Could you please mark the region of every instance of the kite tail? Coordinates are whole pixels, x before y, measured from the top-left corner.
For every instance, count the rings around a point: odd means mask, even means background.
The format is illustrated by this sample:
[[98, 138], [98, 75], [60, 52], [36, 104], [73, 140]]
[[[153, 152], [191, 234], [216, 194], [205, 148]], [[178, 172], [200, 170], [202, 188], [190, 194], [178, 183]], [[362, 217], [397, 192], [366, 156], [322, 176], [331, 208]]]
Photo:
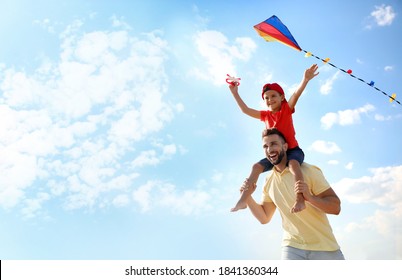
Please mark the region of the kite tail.
[[328, 64], [337, 69], [343, 72], [348, 74], [352, 77], [372, 87], [376, 90], [380, 92], [384, 95], [390, 98], [391, 101], [395, 101], [397, 103], [402, 106], [401, 102], [397, 100], [396, 100], [395, 96], [392, 96], [388, 94], [382, 90], [374, 86], [374, 82], [372, 80], [370, 83], [354, 75], [353, 75], [351, 70], [345, 70], [341, 68], [340, 68], [333, 64], [329, 62], [329, 59], [323, 59], [311, 53], [304, 50], [301, 50], [306, 53], [306, 56], [312, 56], [319, 60], [323, 61], [324, 63]]

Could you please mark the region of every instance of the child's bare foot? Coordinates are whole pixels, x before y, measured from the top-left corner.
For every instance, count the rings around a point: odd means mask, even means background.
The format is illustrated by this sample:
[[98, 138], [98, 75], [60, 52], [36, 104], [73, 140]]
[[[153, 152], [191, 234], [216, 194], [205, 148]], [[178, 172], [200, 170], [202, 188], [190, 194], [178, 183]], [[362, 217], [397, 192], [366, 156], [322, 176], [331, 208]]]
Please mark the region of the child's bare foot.
[[231, 209], [231, 212], [235, 212], [239, 210], [241, 210], [247, 208], [247, 203], [243, 201], [240, 200], [240, 202], [239, 200], [235, 207]]
[[247, 177], [240, 189], [241, 195], [241, 196], [235, 207], [231, 209], [231, 212], [235, 212], [239, 210], [241, 210], [247, 208], [247, 200], [251, 195], [254, 191], [256, 187], [256, 183], [252, 184], [250, 184], [248, 179]]
[[297, 213], [302, 211], [306, 208], [305, 201], [303, 200], [297, 200], [293, 206], [291, 210], [291, 213]]

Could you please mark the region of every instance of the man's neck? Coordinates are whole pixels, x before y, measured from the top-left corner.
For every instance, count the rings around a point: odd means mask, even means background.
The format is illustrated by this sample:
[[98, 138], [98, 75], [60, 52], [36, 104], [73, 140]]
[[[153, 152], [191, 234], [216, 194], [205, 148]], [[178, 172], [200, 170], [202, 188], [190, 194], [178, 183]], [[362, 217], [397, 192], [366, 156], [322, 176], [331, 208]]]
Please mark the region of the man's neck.
[[277, 171], [281, 173], [282, 172], [286, 169], [287, 166], [286, 161], [287, 163], [287, 159], [283, 159], [280, 163], [274, 166], [274, 167]]

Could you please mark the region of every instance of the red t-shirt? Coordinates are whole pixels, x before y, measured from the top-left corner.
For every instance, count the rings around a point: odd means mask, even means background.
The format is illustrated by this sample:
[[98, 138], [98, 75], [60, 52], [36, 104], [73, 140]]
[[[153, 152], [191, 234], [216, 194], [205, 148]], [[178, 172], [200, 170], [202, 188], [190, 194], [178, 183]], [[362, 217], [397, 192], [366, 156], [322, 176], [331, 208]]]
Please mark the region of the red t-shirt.
[[275, 127], [284, 135], [288, 144], [289, 149], [297, 147], [298, 143], [295, 137], [295, 131], [293, 123], [292, 115], [296, 110], [291, 110], [287, 102], [283, 102], [279, 111], [274, 113], [270, 111], [261, 111], [260, 119], [265, 123], [267, 129]]

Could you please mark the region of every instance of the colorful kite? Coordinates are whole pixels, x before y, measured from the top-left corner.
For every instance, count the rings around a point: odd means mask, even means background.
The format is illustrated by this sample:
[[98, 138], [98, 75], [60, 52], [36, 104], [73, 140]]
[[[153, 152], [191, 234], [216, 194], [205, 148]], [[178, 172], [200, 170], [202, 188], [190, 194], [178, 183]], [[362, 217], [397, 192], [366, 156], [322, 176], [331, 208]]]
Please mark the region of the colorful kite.
[[258, 33], [262, 37], [269, 42], [276, 41], [282, 43], [299, 51], [303, 51], [306, 57], [312, 56], [322, 61], [343, 72], [348, 74], [352, 77], [372, 87], [386, 96], [389, 97], [390, 102], [396, 101], [401, 107], [402, 105], [396, 98], [396, 94], [389, 95], [380, 89], [374, 86], [374, 81], [368, 82], [352, 74], [352, 69], [346, 70], [340, 68], [333, 64], [328, 61], [331, 59], [327, 58], [323, 59], [313, 54], [302, 49], [298, 44], [286, 26], [281, 22], [279, 18], [274, 15], [273, 16], [262, 22], [254, 26], [254, 28]]

